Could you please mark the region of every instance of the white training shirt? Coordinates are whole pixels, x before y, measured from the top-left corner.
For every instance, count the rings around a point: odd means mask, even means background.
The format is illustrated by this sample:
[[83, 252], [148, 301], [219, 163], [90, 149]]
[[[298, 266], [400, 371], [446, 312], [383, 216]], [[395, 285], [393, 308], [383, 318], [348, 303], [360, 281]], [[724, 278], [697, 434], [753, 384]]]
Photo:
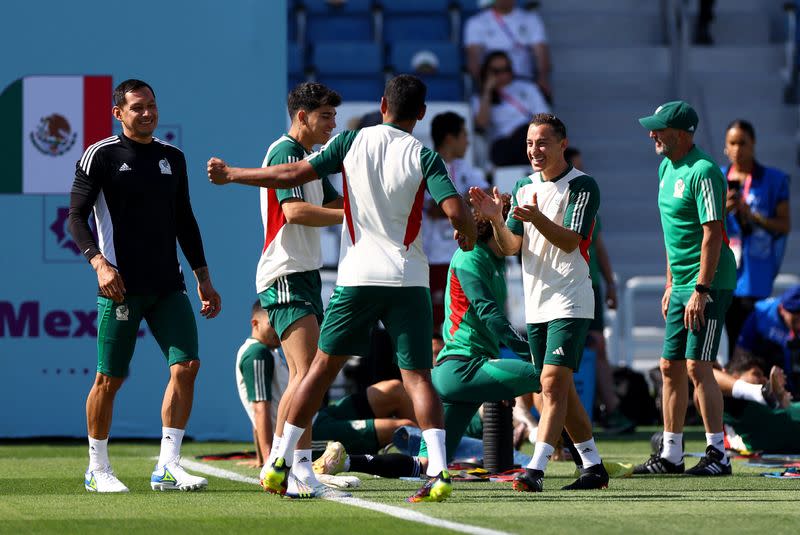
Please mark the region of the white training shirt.
[[458, 194], [447, 173], [446, 167], [439, 155], [427, 148], [409, 133], [393, 125], [384, 124], [353, 131], [345, 131], [334, 137], [317, 153], [308, 158], [319, 177], [342, 171], [345, 219], [342, 230], [337, 286], [350, 286], [429, 287], [429, 270], [420, 235], [425, 189], [429, 191], [436, 203]]
[[[539, 113], [550, 113], [550, 107], [544, 98], [538, 86], [530, 81], [516, 79], [504, 87], [497, 90], [501, 100], [496, 104], [492, 104], [489, 129], [487, 133], [491, 141], [508, 136], [521, 126], [526, 125], [530, 122], [532, 116]], [[477, 94], [472, 97], [473, 110], [476, 115], [480, 106], [480, 98]], [[524, 151], [524, 146], [519, 148]]]

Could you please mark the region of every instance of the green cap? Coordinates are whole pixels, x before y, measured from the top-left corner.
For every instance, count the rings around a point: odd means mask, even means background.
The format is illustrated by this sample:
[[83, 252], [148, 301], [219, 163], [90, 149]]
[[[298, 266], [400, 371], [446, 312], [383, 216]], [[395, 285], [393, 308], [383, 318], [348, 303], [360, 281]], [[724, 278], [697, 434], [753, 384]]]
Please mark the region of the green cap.
[[698, 116], [694, 109], [687, 103], [683, 101], [672, 101], [661, 105], [655, 111], [653, 115], [639, 119], [640, 124], [648, 130], [658, 130], [666, 128], [673, 128], [690, 132], [695, 132], [697, 128], [699, 120]]

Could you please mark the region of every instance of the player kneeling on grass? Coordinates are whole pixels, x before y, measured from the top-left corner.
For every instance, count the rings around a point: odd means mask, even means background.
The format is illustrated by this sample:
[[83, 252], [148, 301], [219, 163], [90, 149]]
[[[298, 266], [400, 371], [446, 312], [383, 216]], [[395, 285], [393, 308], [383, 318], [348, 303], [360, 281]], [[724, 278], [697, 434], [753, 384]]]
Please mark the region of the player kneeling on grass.
[[449, 496], [452, 488], [446, 467], [444, 448], [445, 436], [441, 404], [430, 380], [432, 317], [427, 258], [423, 254], [420, 232], [423, 193], [426, 188], [448, 217], [456, 231], [454, 237], [463, 249], [472, 249], [475, 239], [475, 227], [463, 200], [453, 186], [441, 157], [421, 144], [411, 133], [418, 120], [425, 116], [426, 85], [415, 76], [400, 75], [387, 82], [380, 109], [385, 124], [338, 134], [317, 153], [303, 161], [259, 169], [230, 168], [220, 160], [210, 159], [208, 167], [210, 181], [219, 184], [241, 181], [252, 184], [272, 186], [277, 182], [307, 181], [341, 170], [343, 178], [345, 224], [343, 230], [337, 283], [321, 328], [318, 351], [309, 372], [302, 381], [291, 403], [282, 440], [275, 452], [277, 458], [264, 476], [265, 486], [272, 492], [285, 494], [296, 443], [309, 425], [326, 391], [350, 355], [367, 353], [370, 327], [380, 319], [392, 339], [404, 384], [413, 402], [416, 416], [431, 451], [431, 461], [427, 472], [431, 479], [416, 496], [429, 501], [441, 501]]
[[[445, 321], [443, 327], [444, 346], [438, 354], [432, 376], [433, 385], [443, 401], [447, 460], [452, 460], [465, 431], [483, 402], [509, 400], [521, 395], [540, 390], [539, 378], [532, 363], [526, 339], [512, 327], [504, 312], [507, 295], [505, 272], [505, 255], [499, 249], [488, 221], [477, 218], [478, 240], [472, 251], [457, 250], [451, 259], [445, 296]], [[418, 458], [400, 454], [346, 456], [337, 445], [331, 446], [315, 465], [315, 469], [329, 473], [341, 471], [357, 471], [389, 477], [417, 476], [429, 467], [427, 443], [424, 434]], [[498, 359], [501, 341], [522, 359]], [[507, 195], [504, 199], [504, 214], [508, 213], [510, 200]]]

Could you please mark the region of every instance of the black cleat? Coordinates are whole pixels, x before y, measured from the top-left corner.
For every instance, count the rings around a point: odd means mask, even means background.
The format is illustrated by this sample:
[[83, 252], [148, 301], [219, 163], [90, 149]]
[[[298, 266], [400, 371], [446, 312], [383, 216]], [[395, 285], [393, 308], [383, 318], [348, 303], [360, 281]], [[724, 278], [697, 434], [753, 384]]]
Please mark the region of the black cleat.
[[696, 476], [721, 476], [732, 475], [732, 467], [730, 461], [726, 464], [722, 462], [725, 458], [725, 453], [720, 451], [710, 445], [706, 449], [705, 455], [698, 463], [698, 464], [685, 472], [687, 475]]
[[657, 454], [653, 454], [647, 461], [642, 464], [635, 466], [633, 470], [633, 475], [662, 474], [683, 474], [685, 470], [685, 466], [683, 462], [677, 463], [673, 463]]
[[522, 492], [543, 492], [543, 471], [526, 468], [524, 472], [519, 473], [514, 479], [512, 486], [515, 491]]
[[572, 483], [561, 488], [561, 490], [595, 490], [608, 488], [609, 476], [604, 466], [601, 463], [587, 468], [581, 468], [579, 477]]

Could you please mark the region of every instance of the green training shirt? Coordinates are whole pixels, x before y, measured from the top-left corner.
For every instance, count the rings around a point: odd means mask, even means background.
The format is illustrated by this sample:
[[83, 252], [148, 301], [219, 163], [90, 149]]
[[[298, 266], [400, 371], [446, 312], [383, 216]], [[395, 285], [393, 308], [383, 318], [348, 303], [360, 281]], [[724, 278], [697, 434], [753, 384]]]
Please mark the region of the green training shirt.
[[733, 254], [729, 246], [725, 226], [725, 207], [727, 187], [726, 181], [719, 168], [709, 155], [694, 146], [684, 158], [676, 163], [665, 157], [659, 168], [659, 190], [658, 201], [668, 261], [672, 274], [673, 289], [687, 289], [695, 287], [699, 273], [704, 224], [711, 221], [721, 221], [723, 228], [723, 241], [718, 264], [711, 287], [715, 289], [732, 290], [736, 284], [736, 268]]
[[507, 291], [505, 272], [505, 259], [496, 256], [486, 243], [478, 242], [473, 250], [468, 252], [457, 250], [450, 262], [445, 300], [446, 317], [443, 326], [444, 347], [439, 354], [438, 360], [450, 355], [497, 358], [500, 350], [499, 343], [503, 343], [522, 358], [530, 361], [530, 350], [526, 339], [511, 326], [505, 314]]

